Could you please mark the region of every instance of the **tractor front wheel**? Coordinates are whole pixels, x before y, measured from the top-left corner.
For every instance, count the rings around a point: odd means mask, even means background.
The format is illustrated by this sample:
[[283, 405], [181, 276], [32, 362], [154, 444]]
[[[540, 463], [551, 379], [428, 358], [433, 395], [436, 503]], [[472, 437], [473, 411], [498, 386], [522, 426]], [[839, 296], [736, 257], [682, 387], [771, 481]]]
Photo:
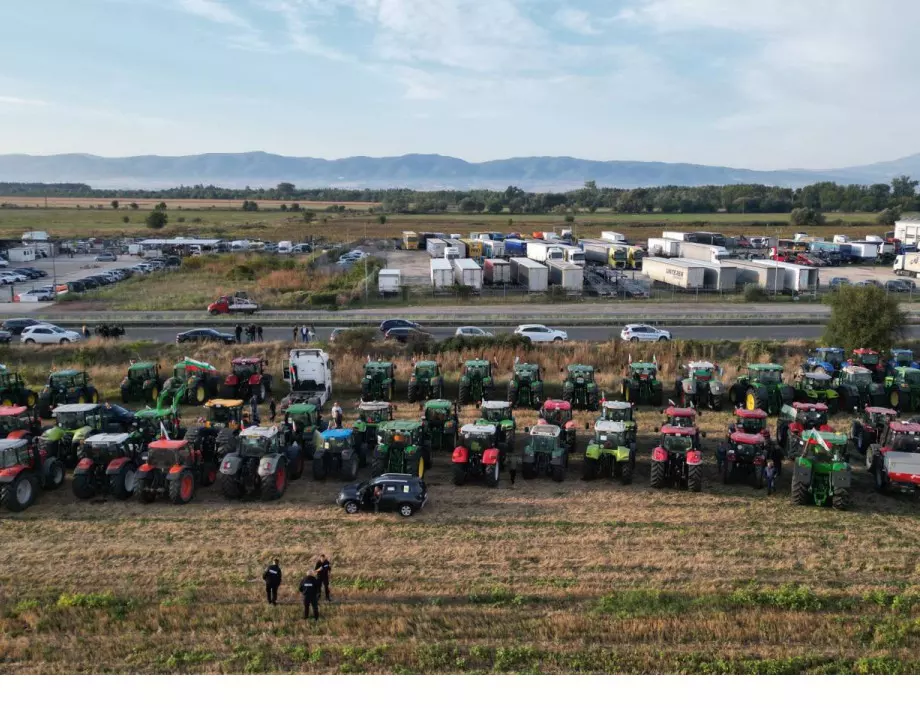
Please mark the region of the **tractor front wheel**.
[[523, 462], [522, 467], [522, 477], [526, 480], [533, 480], [536, 476], [536, 472], [535, 467], [533, 462]]
[[134, 493], [134, 489], [136, 485], [136, 469], [133, 464], [125, 464], [116, 474], [109, 476], [110, 493], [118, 500], [123, 500], [127, 499]]
[[485, 479], [487, 486], [494, 488], [498, 486], [499, 482], [499, 464], [497, 461], [496, 464], [485, 467]]
[[0, 498], [4, 507], [10, 511], [16, 512], [24, 510], [33, 504], [37, 495], [38, 487], [38, 481], [34, 474], [26, 472], [21, 472], [12, 483], [0, 485]]
[[418, 399], [418, 387], [417, 382], [410, 381], [408, 385], [407, 397], [408, 403], [415, 403]]
[[75, 496], [79, 499], [84, 500], [92, 498], [96, 493], [95, 486], [90, 475], [85, 474], [74, 475], [72, 482], [72, 489]]
[[698, 493], [702, 491], [702, 469], [701, 465], [690, 465], [688, 468], [688, 490], [694, 493]]
[[791, 496], [793, 504], [803, 506], [808, 503], [809, 494], [808, 489], [805, 484], [798, 480], [793, 479], [791, 490]]
[[279, 464], [274, 474], [268, 475], [262, 478], [261, 487], [261, 497], [262, 501], [273, 501], [281, 498], [286, 490], [287, 482], [287, 476], [284, 464]]
[[244, 489], [241, 483], [235, 477], [228, 475], [222, 475], [222, 483], [221, 481], [222, 492], [225, 498], [229, 500], [233, 500], [240, 499], [243, 495]]
[[467, 465], [464, 463], [453, 463], [452, 468], [452, 481], [455, 486], [461, 486], [466, 482], [467, 474]]
[[585, 458], [582, 479], [585, 481], [590, 481], [596, 479], [598, 475], [599, 461], [595, 459]]
[[551, 472], [552, 480], [557, 483], [562, 483], [565, 479], [566, 471], [565, 467], [561, 464], [551, 465]]
[[469, 383], [461, 381], [459, 388], [458, 397], [460, 405], [466, 405], [470, 403], [470, 388]]
[[651, 466], [650, 479], [650, 484], [652, 488], [659, 489], [663, 488], [665, 483], [665, 467], [663, 462], [653, 461]]
[[187, 504], [192, 500], [195, 490], [195, 483], [194, 476], [189, 469], [184, 469], [179, 473], [178, 478], [169, 482], [169, 486], [168, 493], [170, 501], [174, 504]]
[[634, 468], [635, 464], [633, 460], [631, 460], [621, 464], [621, 483], [624, 485], [629, 485], [632, 483], [634, 474]]
[[848, 489], [840, 489], [835, 491], [832, 498], [832, 504], [834, 509], [841, 511], [847, 510], [850, 507], [851, 501]]

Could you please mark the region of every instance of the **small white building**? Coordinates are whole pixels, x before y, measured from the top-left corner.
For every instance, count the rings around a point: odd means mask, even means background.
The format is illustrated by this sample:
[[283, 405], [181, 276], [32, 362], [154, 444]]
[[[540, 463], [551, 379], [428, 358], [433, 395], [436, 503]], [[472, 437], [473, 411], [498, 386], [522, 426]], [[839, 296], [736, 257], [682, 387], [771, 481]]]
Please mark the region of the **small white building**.
[[50, 237], [48, 233], [44, 231], [30, 231], [24, 233], [22, 237], [22, 242], [35, 241], [49, 241]]
[[12, 247], [8, 249], [6, 257], [9, 262], [13, 262], [24, 263], [36, 260], [37, 256], [36, 247], [29, 245], [25, 245], [20, 247]]
[[401, 284], [401, 277], [400, 270], [396, 269], [381, 269], [378, 274], [378, 281], [379, 293], [383, 295], [399, 293]]

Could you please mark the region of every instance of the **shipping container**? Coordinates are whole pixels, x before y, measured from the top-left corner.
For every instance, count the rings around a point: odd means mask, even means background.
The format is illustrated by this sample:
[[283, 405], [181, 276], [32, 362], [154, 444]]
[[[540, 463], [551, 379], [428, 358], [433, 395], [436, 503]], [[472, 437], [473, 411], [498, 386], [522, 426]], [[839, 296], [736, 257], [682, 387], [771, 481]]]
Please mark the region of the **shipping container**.
[[527, 258], [511, 258], [510, 262], [512, 282], [525, 286], [530, 292], [545, 292], [548, 288], [548, 268], [543, 264], [539, 263]]
[[469, 287], [475, 290], [481, 290], [483, 280], [482, 269], [474, 260], [467, 258], [461, 258], [452, 261], [454, 276], [454, 281], [459, 285]]
[[875, 242], [861, 241], [852, 241], [847, 244], [850, 248], [850, 253], [855, 257], [865, 260], [873, 260], [878, 257], [880, 244]]
[[430, 264], [431, 284], [433, 288], [438, 289], [451, 287], [454, 281], [453, 276], [453, 270], [450, 259], [431, 259]]
[[502, 241], [482, 240], [483, 247], [482, 252], [484, 258], [500, 258], [505, 256], [505, 243]]
[[510, 238], [505, 240], [505, 253], [507, 257], [516, 256], [526, 257], [527, 249], [527, 243], [529, 242], [519, 239], [512, 239]]
[[676, 259], [644, 258], [642, 272], [655, 282], [665, 283], [684, 289], [698, 289], [704, 287], [705, 269], [700, 266], [691, 266]]
[[608, 231], [601, 231], [601, 240], [612, 241], [610, 242], [626, 244], [628, 239], [622, 234], [618, 232]]
[[901, 242], [902, 245], [909, 246], [916, 246], [920, 241], [920, 219], [913, 218], [900, 220], [895, 223], [894, 239]]
[[704, 272], [703, 287], [708, 290], [722, 292], [733, 292], [736, 287], [737, 269], [731, 265], [724, 265], [720, 262], [706, 261], [695, 259], [682, 258], [670, 260], [672, 263], [683, 264], [692, 267], [698, 266], [703, 268]]
[[437, 238], [428, 238], [426, 245], [426, 249], [431, 258], [443, 258], [447, 244], [443, 239]]
[[527, 243], [526, 257], [537, 262], [542, 263], [552, 259], [563, 260], [563, 251], [559, 246], [554, 244], [540, 241], [536, 241]]
[[401, 281], [400, 270], [396, 269], [381, 269], [378, 274], [378, 287], [380, 295], [394, 294], [400, 292]]
[[742, 287], [747, 284], [753, 284], [758, 285], [768, 292], [773, 292], [784, 289], [784, 271], [775, 264], [767, 265], [747, 260], [733, 260], [729, 259], [721, 261], [722, 265], [728, 265], [736, 267], [736, 287]]
[[546, 264], [548, 268], [548, 280], [549, 284], [559, 286], [568, 291], [573, 292], [582, 292], [584, 279], [584, 269], [572, 263], [567, 262], [563, 260], [549, 260]]
[[699, 243], [684, 241], [678, 242], [679, 250], [679, 257], [689, 259], [711, 262], [717, 262], [722, 258], [728, 257], [730, 255], [727, 249], [721, 246], [717, 246]]
[[658, 238], [649, 238], [648, 243], [648, 255], [654, 257], [679, 257], [680, 251], [681, 241], [677, 241], [672, 239]]
[[446, 242], [448, 247], [456, 248], [460, 258], [467, 258], [467, 254], [466, 245], [459, 239], [447, 239]]
[[466, 247], [466, 257], [472, 259], [481, 259], [483, 255], [483, 242], [476, 239], [461, 239], [461, 241]]
[[484, 283], [492, 285], [503, 285], [511, 283], [511, 269], [510, 264], [507, 260], [495, 258], [486, 258], [483, 263], [483, 279]]
[[814, 267], [790, 263], [760, 259], [756, 259], [751, 263], [773, 265], [782, 269], [783, 282], [782, 287], [783, 291], [795, 294], [813, 293], [817, 290], [819, 282], [819, 270]]
[[720, 233], [696, 231], [688, 232], [664, 231], [661, 236], [666, 239], [688, 242], [722, 246], [726, 246], [726, 238]]

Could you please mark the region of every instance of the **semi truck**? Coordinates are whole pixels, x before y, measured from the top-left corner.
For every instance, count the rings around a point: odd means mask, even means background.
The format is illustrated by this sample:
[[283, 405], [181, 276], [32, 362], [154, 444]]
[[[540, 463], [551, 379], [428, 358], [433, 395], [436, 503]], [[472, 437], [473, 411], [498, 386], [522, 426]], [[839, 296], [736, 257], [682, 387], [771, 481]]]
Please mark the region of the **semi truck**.
[[545, 263], [550, 260], [564, 260], [564, 254], [561, 247], [550, 242], [540, 241], [527, 242], [527, 249], [526, 254], [528, 258], [539, 263]]
[[716, 262], [731, 255], [725, 247], [686, 241], [678, 242], [679, 252], [679, 257], [709, 262]]
[[917, 278], [920, 273], [920, 253], [915, 252], [902, 255], [898, 255], [895, 259], [893, 266], [893, 271], [895, 275]]

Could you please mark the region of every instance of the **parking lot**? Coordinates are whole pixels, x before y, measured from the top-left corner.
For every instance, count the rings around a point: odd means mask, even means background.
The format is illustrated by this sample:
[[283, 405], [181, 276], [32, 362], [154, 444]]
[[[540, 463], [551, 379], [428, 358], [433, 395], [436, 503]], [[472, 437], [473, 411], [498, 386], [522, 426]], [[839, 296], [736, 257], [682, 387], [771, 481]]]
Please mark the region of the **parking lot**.
[[51, 258], [42, 258], [26, 263], [10, 263], [9, 267], [0, 270], [7, 270], [19, 267], [31, 267], [42, 270], [49, 274], [45, 277], [0, 287], [0, 303], [6, 303], [17, 310], [25, 313], [42, 309], [53, 304], [53, 302], [29, 302], [19, 303], [13, 301], [14, 295], [44, 286], [49, 286], [55, 283], [61, 284], [117, 268], [133, 267], [144, 260], [134, 256], [119, 256], [116, 262], [95, 262], [96, 253], [92, 255], [58, 256]]

